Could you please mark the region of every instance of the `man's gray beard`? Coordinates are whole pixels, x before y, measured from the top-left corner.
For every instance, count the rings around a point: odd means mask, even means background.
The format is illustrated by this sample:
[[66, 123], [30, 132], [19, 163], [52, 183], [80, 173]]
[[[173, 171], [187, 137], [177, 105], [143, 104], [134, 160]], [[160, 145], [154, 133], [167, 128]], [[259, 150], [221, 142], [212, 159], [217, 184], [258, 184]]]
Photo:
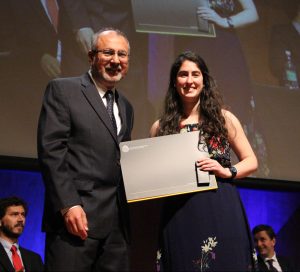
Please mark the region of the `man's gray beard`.
[[100, 74], [96, 68], [95, 70], [93, 66], [92, 65], [91, 70], [92, 75], [96, 81], [102, 82], [103, 80], [107, 82], [114, 83], [116, 83], [122, 80], [123, 76], [121, 72], [119, 72], [117, 78], [113, 80], [112, 80], [110, 76], [105, 72], [102, 74]]
[[103, 78], [108, 82], [112, 82], [116, 83], [119, 82], [122, 78], [122, 74], [120, 73], [118, 73], [118, 75], [116, 79], [112, 80], [109, 75], [108, 75], [105, 73], [104, 72]]

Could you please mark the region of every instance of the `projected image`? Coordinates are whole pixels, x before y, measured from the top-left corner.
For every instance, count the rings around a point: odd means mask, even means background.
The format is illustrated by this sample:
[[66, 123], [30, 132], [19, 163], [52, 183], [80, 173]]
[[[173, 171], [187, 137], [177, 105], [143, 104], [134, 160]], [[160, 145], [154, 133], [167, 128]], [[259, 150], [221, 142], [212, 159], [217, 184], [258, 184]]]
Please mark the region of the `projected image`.
[[[154, 92], [157, 96], [152, 99], [159, 99], [163, 92], [155, 92], [163, 83], [154, 84], [151, 82], [157, 82], [160, 74], [162, 73], [161, 69], [154, 69], [154, 67], [164, 67], [165, 58], [171, 51], [174, 56], [178, 53], [187, 50], [191, 50], [200, 54], [207, 62], [210, 68], [210, 72], [214, 75], [220, 90], [225, 100], [225, 104], [229, 105], [231, 110], [239, 117], [243, 125], [245, 131], [260, 160], [259, 169], [256, 173], [259, 176], [269, 176], [270, 172], [268, 165], [268, 152], [264, 137], [260, 130], [260, 123], [254, 120], [255, 106], [255, 99], [252, 88], [252, 84], [248, 67], [240, 41], [235, 30], [242, 28], [247, 32], [247, 26], [255, 24], [259, 19], [255, 5], [252, 0], [230, 1], [206, 1], [208, 6], [198, 6], [195, 10], [202, 20], [204, 20], [215, 25], [216, 37], [213, 39], [205, 37], [189, 37], [181, 36], [170, 37], [166, 43], [166, 38], [158, 39], [152, 35], [149, 40], [150, 47], [159, 48], [159, 51], [149, 56], [149, 61], [152, 68], [149, 72], [149, 83], [148, 90], [152, 97]], [[177, 10], [180, 14], [183, 8]], [[195, 3], [199, 4], [199, 1], [192, 1]], [[145, 1], [133, 1], [141, 3]], [[167, 1], [160, 1], [166, 4]], [[185, 5], [184, 9], [189, 8]]]
[[278, 25], [274, 25], [271, 30], [270, 48], [270, 52], [269, 59], [270, 68], [273, 74], [277, 79], [280, 85], [285, 87], [291, 90], [295, 90], [299, 89], [300, 83], [300, 15], [300, 2], [297, 8], [290, 10], [287, 6], [285, 9], [289, 22], [282, 24]]
[[147, 65], [147, 50], [146, 39], [138, 37], [135, 32], [131, 15], [130, 1], [75, 1], [54, 1], [55, 5], [51, 8], [47, 7], [46, 1], [31, 0], [24, 2], [9, 0], [0, 3], [0, 36], [2, 41], [0, 45], [0, 74], [1, 92], [0, 107], [3, 112], [0, 117], [0, 125], [7, 128], [1, 135], [1, 142], [6, 143], [1, 146], [0, 153], [8, 156], [36, 157], [36, 127], [43, 94], [49, 80], [60, 77], [78, 76], [88, 71], [89, 67], [87, 53], [91, 46], [92, 35], [101, 28], [109, 26], [115, 27], [126, 33], [131, 43], [132, 54], [130, 60], [132, 68], [119, 88], [124, 91], [140, 114], [136, 116], [135, 124], [139, 126], [139, 133], [148, 134], [149, 128], [154, 116], [151, 112], [151, 105], [148, 106], [149, 111], [141, 111], [148, 103], [146, 99], [146, 80], [143, 70]]
[[[196, 1], [192, 0], [185, 1], [159, 0], [152, 1], [140, 0], [132, 0], [132, 6], [136, 31], [142, 32], [157, 33], [181, 35], [200, 36], [215, 37], [215, 32], [214, 25], [207, 20], [207, 16], [211, 15], [208, 0], [200, 0]], [[218, 17], [217, 13], [214, 17]]]
[[148, 138], [151, 124], [161, 115], [162, 105], [168, 86], [170, 66], [178, 54], [187, 50], [191, 50], [199, 54], [207, 63], [228, 108], [238, 117], [259, 160], [259, 170], [253, 175], [260, 178], [300, 181], [300, 176], [298, 172], [300, 147], [297, 143], [300, 137], [300, 124], [295, 120], [300, 114], [300, 50], [300, 29], [299, 0], [282, 1], [278, 0], [188, 0], [184, 1], [166, 0], [155, 1], [137, 0], [119, 0], [53, 1], [57, 5], [50, 11], [44, 1], [29, 0], [25, 1], [9, 0], [0, 2], [0, 125], [2, 129], [0, 136], [0, 156], [36, 158], [36, 134], [38, 118], [45, 89], [49, 80], [60, 77], [79, 76], [88, 71], [89, 67], [87, 53], [90, 48], [92, 35], [101, 28], [109, 26], [116, 27], [126, 34], [130, 42], [130, 67], [128, 75], [116, 87], [130, 100], [135, 110], [135, 118], [132, 139]]
[[[299, 11], [299, 1], [292, 0], [288, 1], [272, 1], [272, 8], [270, 8], [270, 2], [255, 1], [260, 20], [246, 31], [238, 31], [238, 35], [241, 42], [250, 75], [255, 102], [254, 123], [259, 125], [259, 131], [263, 138], [267, 152], [267, 165], [270, 172], [267, 177], [278, 177], [284, 175], [287, 180], [299, 180], [297, 170], [299, 163], [298, 155], [300, 151], [300, 145], [295, 144], [300, 136], [300, 124], [293, 119], [300, 114], [299, 100], [300, 96], [299, 81], [299, 71], [300, 61], [298, 48], [300, 44]], [[260, 159], [260, 154], [265, 153], [263, 145], [257, 149], [257, 153]], [[256, 134], [254, 145], [258, 146], [261, 141], [260, 136]], [[258, 177], [264, 177], [259, 172]]]

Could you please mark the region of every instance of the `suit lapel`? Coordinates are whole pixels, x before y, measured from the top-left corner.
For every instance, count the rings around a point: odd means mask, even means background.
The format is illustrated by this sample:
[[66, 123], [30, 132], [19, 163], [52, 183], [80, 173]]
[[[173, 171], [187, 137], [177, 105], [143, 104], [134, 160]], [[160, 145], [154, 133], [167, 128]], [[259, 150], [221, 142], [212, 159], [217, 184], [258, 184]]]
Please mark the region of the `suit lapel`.
[[33, 263], [32, 262], [30, 259], [30, 255], [24, 250], [23, 249], [22, 247], [19, 247], [20, 252], [21, 252], [23, 264], [25, 269], [25, 271], [30, 271], [32, 268]]
[[1, 264], [0, 268], [2, 267], [4, 268], [3, 272], [4, 271], [14, 272], [14, 269], [10, 260], [9, 259], [5, 250], [1, 243], [0, 244], [0, 264]]
[[284, 261], [285, 260], [280, 257], [280, 256], [276, 256], [280, 266], [282, 270], [283, 271], [287, 271], [288, 269], [286, 262]]
[[264, 272], [268, 271], [268, 268], [265, 263], [263, 259], [258, 255], [258, 265], [259, 271]]
[[118, 141], [117, 136], [115, 132], [105, 106], [95, 86], [90, 79], [88, 74], [85, 74], [82, 79], [82, 91], [89, 103], [95, 111], [100, 119], [104, 124], [107, 128], [114, 139], [118, 146]]
[[120, 118], [121, 118], [121, 129], [118, 135], [119, 142], [121, 142], [124, 134], [125, 133], [126, 125], [126, 108], [124, 103], [120, 97], [116, 89], [115, 96], [116, 102], [118, 106]]

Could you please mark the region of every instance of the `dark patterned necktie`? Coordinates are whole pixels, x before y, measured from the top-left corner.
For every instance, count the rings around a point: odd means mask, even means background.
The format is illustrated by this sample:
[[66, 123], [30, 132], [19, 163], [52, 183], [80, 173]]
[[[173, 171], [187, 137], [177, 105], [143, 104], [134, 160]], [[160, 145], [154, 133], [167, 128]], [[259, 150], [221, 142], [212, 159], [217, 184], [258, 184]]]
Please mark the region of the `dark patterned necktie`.
[[271, 259], [269, 260], [267, 260], [267, 262], [269, 265], [269, 271], [275, 272], [279, 272], [278, 271], [273, 265], [273, 261], [275, 260]]
[[107, 90], [109, 91], [106, 91], [105, 95], [107, 102], [107, 107], [106, 107], [110, 118], [113, 126], [115, 130], [116, 134], [117, 132], [117, 127], [115, 117], [113, 112], [114, 96], [113, 92], [111, 90]]

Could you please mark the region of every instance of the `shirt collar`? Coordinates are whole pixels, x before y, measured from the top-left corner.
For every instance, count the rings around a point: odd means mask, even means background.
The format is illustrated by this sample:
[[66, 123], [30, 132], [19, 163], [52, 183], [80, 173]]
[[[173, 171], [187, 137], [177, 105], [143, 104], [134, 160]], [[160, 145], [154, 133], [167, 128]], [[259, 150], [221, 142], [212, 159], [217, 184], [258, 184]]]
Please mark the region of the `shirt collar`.
[[273, 261], [278, 262], [277, 259], [275, 251], [274, 254], [271, 258], [268, 258], [268, 257], [264, 259], [265, 264], [268, 260], [275, 260]]
[[[96, 87], [96, 88], [99, 93], [101, 97], [102, 98], [103, 98], [107, 90], [104, 89], [106, 88], [104, 88], [98, 83], [97, 82], [92, 75], [91, 70], [89, 70], [88, 73], [91, 78], [93, 82]], [[110, 89], [114, 92], [112, 93], [115, 93], [115, 88]]]
[[0, 242], [4, 248], [5, 249], [9, 251], [10, 251], [10, 250], [12, 246], [13, 245], [14, 245], [18, 248], [16, 249], [19, 249], [19, 244], [17, 243], [13, 243], [13, 244], [8, 241], [0, 237]]

